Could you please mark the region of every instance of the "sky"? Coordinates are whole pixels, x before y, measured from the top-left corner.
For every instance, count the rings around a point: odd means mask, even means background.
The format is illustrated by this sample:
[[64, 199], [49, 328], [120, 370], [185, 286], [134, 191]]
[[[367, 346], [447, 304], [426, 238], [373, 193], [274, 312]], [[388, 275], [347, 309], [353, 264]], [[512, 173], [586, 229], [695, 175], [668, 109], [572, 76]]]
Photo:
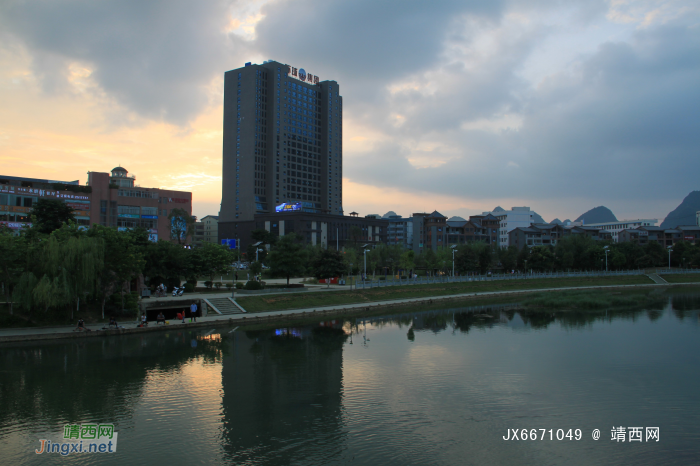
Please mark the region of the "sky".
[[465, 217], [498, 207], [529, 206], [546, 219], [574, 219], [594, 206], [607, 205], [619, 219], [663, 218], [700, 184], [700, 3], [692, 0], [529, 0], [447, 0], [430, 2], [411, 0], [270, 0], [266, 1], [182, 0], [1, 0], [0, 5], [0, 175], [86, 181], [88, 171], [109, 171], [120, 164], [143, 186], [193, 191], [193, 215], [217, 215], [220, 206], [224, 71], [272, 59], [339, 83], [344, 102], [344, 210], [366, 214], [433, 212]]

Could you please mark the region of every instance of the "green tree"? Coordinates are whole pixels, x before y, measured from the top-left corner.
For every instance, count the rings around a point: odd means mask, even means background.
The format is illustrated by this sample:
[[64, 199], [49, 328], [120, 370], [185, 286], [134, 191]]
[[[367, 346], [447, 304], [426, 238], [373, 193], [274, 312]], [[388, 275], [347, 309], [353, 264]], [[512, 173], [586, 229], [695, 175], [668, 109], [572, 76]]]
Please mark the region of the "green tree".
[[255, 276], [261, 273], [262, 271], [262, 263], [259, 261], [255, 261], [250, 264], [249, 270], [252, 275]]
[[14, 236], [13, 232], [8, 228], [0, 227], [0, 279], [5, 296], [7, 306], [10, 314], [13, 314], [13, 300], [11, 299], [12, 293], [19, 280], [26, 266], [26, 259], [28, 251], [27, 239], [23, 236]]
[[187, 238], [193, 236], [194, 232], [195, 219], [186, 211], [180, 208], [173, 208], [170, 212], [168, 216], [171, 228], [170, 233], [170, 238], [177, 240], [178, 244], [182, 244], [182, 242], [187, 240]]
[[142, 249], [143, 255], [146, 262], [144, 270], [144, 275], [148, 278], [147, 282], [154, 285], [157, 285], [163, 282], [170, 288], [174, 286], [179, 286], [182, 277], [190, 277], [194, 275], [191, 257], [192, 250], [182, 248], [183, 247], [165, 240], [161, 240], [156, 243], [152, 243]]
[[268, 231], [264, 229], [256, 229], [251, 232], [251, 239], [253, 243], [258, 242], [272, 246], [276, 243], [278, 239], [275, 235]]
[[516, 268], [517, 264], [518, 249], [516, 245], [511, 245], [506, 248], [500, 248], [498, 251], [498, 257], [502, 267], [505, 273], [509, 273]]
[[322, 251], [318, 258], [312, 265], [314, 276], [318, 279], [329, 279], [342, 275], [346, 269], [342, 255], [339, 251], [331, 250], [327, 250]]
[[290, 277], [301, 274], [305, 271], [306, 251], [302, 243], [302, 238], [294, 233], [292, 233], [281, 237], [270, 253], [269, 260], [271, 271], [274, 275], [286, 277], [288, 286]]
[[[95, 238], [89, 238], [84, 235], [77, 236], [63, 232], [59, 234], [53, 234], [32, 252], [34, 257], [29, 260], [33, 267], [22, 274], [13, 294], [19, 304], [30, 313], [33, 306], [42, 306], [45, 312], [50, 308], [76, 303], [77, 308], [81, 298], [95, 292], [99, 276], [103, 267], [103, 242]], [[73, 308], [71, 305], [71, 320], [73, 317]]]
[[102, 318], [105, 318], [105, 305], [108, 298], [118, 290], [121, 290], [122, 302], [122, 310], [124, 306], [124, 285], [139, 275], [143, 270], [146, 263], [141, 247], [137, 244], [138, 234], [131, 234], [127, 232], [120, 232], [113, 228], [98, 225], [94, 225], [87, 233], [88, 237], [100, 239], [104, 245], [104, 256], [103, 260], [104, 266], [98, 276], [98, 287], [101, 304]]
[[49, 199], [39, 199], [32, 209], [32, 214], [34, 226], [38, 231], [45, 234], [49, 234], [58, 229], [64, 224], [70, 223], [75, 221], [75, 219], [72, 208], [62, 201]]
[[204, 243], [202, 246], [191, 251], [192, 260], [195, 276], [203, 275], [208, 276], [211, 281], [214, 281], [214, 276], [228, 273], [231, 269], [231, 265], [233, 261], [233, 257], [227, 246], [211, 243]]
[[415, 254], [413, 250], [409, 250], [404, 252], [401, 256], [400, 261], [400, 266], [404, 271], [405, 274], [407, 274], [415, 268]]
[[536, 246], [532, 248], [531, 247], [528, 262], [528, 269], [543, 271], [551, 270], [554, 265], [554, 255], [552, 249], [548, 246]]

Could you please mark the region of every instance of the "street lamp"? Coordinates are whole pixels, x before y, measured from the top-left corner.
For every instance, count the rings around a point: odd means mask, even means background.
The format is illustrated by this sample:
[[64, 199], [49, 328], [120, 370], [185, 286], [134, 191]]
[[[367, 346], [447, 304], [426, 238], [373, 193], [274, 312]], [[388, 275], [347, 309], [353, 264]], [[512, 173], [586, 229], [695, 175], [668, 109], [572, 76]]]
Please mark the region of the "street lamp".
[[[350, 269], [348, 279], [350, 279], [352, 274], [352, 268], [353, 264], [351, 263], [349, 263]], [[351, 287], [351, 291], [352, 289], [352, 282], [350, 283]]]
[[455, 253], [458, 252], [456, 248], [457, 245], [453, 245], [451, 246], [452, 252], [452, 256], [453, 268], [452, 272], [453, 272], [452, 276], [454, 280], [455, 274]]
[[606, 246], [602, 249], [604, 249], [605, 255], [606, 273], [608, 270], [608, 266], [607, 255], [609, 251], [609, 246]]
[[669, 246], [667, 247], [668, 251], [668, 265], [669, 271], [671, 268], [671, 258], [672, 246]]
[[263, 249], [256, 248], [256, 262], [258, 262], [258, 254], [259, 252], [263, 252], [265, 250]]
[[366, 276], [366, 253], [370, 250], [368, 249], [364, 249], [369, 245], [367, 244], [366, 244], [362, 246], [363, 250], [364, 262], [364, 266], [363, 285], [363, 290], [364, 288], [364, 283]]

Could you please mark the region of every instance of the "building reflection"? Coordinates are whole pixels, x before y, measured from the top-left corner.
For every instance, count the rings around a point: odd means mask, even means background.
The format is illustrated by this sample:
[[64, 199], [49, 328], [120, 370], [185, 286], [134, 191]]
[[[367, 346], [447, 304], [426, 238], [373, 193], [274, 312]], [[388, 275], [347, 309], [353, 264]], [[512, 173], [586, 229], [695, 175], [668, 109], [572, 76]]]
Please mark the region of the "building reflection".
[[235, 463], [291, 463], [311, 457], [324, 463], [342, 453], [343, 437], [341, 411], [343, 387], [342, 362], [342, 348], [348, 336], [342, 328], [342, 321], [306, 327], [285, 327], [273, 329], [240, 331], [234, 332], [229, 351], [222, 361], [222, 394], [223, 420], [222, 443], [228, 459]]

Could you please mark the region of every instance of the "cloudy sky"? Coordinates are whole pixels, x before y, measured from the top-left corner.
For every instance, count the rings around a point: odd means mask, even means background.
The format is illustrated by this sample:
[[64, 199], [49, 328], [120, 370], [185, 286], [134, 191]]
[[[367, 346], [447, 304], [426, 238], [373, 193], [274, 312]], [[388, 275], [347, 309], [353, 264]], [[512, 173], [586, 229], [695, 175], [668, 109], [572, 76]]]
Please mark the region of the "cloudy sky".
[[86, 182], [86, 171], [107, 171], [121, 164], [143, 185], [193, 191], [195, 215], [218, 214], [221, 188], [223, 73], [250, 61], [277, 60], [339, 82], [344, 100], [344, 208], [364, 215], [392, 210], [403, 215], [436, 209], [447, 215], [466, 216], [496, 207], [530, 206], [547, 220], [573, 218], [593, 207], [606, 204], [620, 218], [662, 218], [690, 192], [700, 187], [700, 3], [692, 0], [541, 0], [347, 1], [324, 0], [214, 1], [158, 0], [0, 0], [0, 174]]

